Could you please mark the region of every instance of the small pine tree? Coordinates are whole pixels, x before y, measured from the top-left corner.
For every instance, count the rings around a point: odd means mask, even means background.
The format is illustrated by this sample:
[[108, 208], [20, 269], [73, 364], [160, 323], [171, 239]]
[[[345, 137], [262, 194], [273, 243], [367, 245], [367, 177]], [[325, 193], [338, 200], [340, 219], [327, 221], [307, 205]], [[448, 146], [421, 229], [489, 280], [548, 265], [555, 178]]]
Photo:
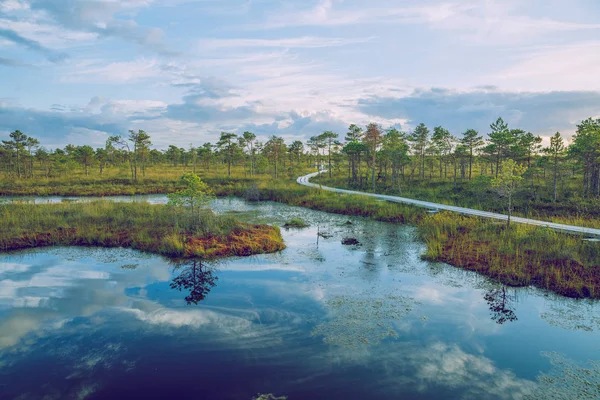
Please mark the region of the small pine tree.
[[518, 187], [519, 182], [523, 180], [523, 175], [526, 171], [528, 167], [517, 163], [511, 159], [502, 160], [501, 169], [496, 178], [492, 180], [492, 186], [495, 187], [500, 195], [507, 197], [508, 203], [508, 212], [507, 227], [510, 227], [511, 216], [512, 212], [512, 203], [513, 197]]
[[198, 215], [201, 211], [214, 197], [213, 193], [207, 184], [200, 179], [200, 177], [192, 173], [186, 173], [180, 178], [180, 182], [184, 185], [184, 188], [177, 191], [177, 192], [167, 195], [168, 199], [168, 204], [175, 207], [185, 208], [189, 208], [192, 215]]

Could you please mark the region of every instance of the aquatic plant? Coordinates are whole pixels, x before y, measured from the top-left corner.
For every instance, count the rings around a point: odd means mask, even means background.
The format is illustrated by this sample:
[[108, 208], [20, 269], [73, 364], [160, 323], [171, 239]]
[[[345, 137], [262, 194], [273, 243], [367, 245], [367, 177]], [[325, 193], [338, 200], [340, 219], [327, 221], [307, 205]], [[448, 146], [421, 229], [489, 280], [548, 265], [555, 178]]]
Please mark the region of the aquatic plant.
[[283, 225], [283, 227], [288, 228], [305, 228], [309, 226], [305, 221], [300, 218], [293, 218], [289, 220]]
[[584, 400], [600, 399], [600, 364], [594, 361], [590, 361], [588, 366], [584, 366], [576, 363], [555, 352], [549, 352], [543, 354], [549, 358], [553, 368], [549, 373], [543, 374], [538, 377], [539, 385], [532, 395], [525, 396], [525, 400], [569, 400], [573, 399]]
[[588, 300], [557, 299], [550, 303], [549, 308], [540, 314], [540, 317], [551, 325], [559, 327], [563, 329], [574, 331], [584, 331], [589, 332], [600, 331], [600, 317], [595, 314], [593, 305], [594, 303]]
[[266, 394], [260, 394], [252, 398], [252, 400], [287, 400], [287, 396], [275, 396], [274, 394], [270, 393]]
[[387, 338], [394, 338], [398, 336], [393, 323], [407, 316], [418, 303], [410, 297], [395, 295], [387, 295], [382, 297], [373, 297], [367, 296], [361, 297], [337, 296], [327, 301], [330, 312], [329, 318], [315, 327], [311, 333], [314, 336], [322, 336], [325, 343], [353, 348], [366, 345], [379, 343]]

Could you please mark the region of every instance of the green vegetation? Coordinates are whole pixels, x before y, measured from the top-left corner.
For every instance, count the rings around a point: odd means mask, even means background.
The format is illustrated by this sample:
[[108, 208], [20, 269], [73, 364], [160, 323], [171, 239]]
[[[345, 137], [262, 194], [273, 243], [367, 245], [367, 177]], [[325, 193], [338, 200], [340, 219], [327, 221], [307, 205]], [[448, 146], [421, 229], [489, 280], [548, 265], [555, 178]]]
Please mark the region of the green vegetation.
[[309, 226], [305, 221], [300, 218], [292, 218], [283, 225], [286, 228], [305, 228]]
[[512, 286], [525, 286], [534, 285], [570, 297], [587, 297], [600, 298], [600, 248], [597, 243], [585, 241], [579, 236], [559, 233], [544, 227], [535, 227], [519, 224], [507, 228], [505, 224], [493, 223], [484, 223], [476, 218], [465, 217], [445, 212], [426, 216], [418, 224], [420, 234], [427, 245], [426, 259], [445, 262], [463, 268], [476, 271]]
[[518, 183], [523, 180], [522, 176], [526, 170], [524, 166], [516, 163], [514, 160], [508, 159], [502, 161], [500, 173], [492, 181], [492, 186], [495, 187], [499, 194], [507, 198], [508, 202], [507, 212], [508, 216], [507, 221], [507, 227], [510, 227], [512, 208], [512, 200], [517, 188]]
[[338, 345], [352, 349], [356, 349], [368, 344], [377, 344], [389, 338], [395, 338], [399, 336], [394, 328], [395, 322], [400, 321], [410, 314], [418, 303], [410, 297], [390, 294], [378, 297], [372, 297], [372, 294], [366, 293], [359, 296], [336, 296], [330, 299], [326, 303], [331, 314], [329, 318], [317, 325], [310, 334], [323, 337], [323, 342], [332, 345]]
[[[413, 224], [417, 226], [419, 235], [428, 246], [424, 258], [448, 263], [455, 266], [476, 271], [506, 284], [514, 286], [527, 286], [532, 285], [571, 297], [585, 297], [600, 298], [600, 249], [598, 243], [583, 241], [581, 236], [556, 232], [547, 228], [517, 224], [507, 228], [505, 224], [477, 218], [461, 216], [447, 212], [428, 214], [426, 210], [397, 203], [384, 202], [358, 195], [342, 195], [292, 184], [263, 184], [258, 186], [261, 200], [269, 200], [344, 215], [357, 215], [387, 222]], [[242, 185], [238, 187], [232, 184], [224, 195], [243, 196], [245, 191]]]
[[205, 182], [202, 181], [196, 174], [190, 173], [186, 173], [179, 179], [183, 187], [175, 192], [167, 195], [169, 201], [169, 205], [182, 208], [189, 208], [191, 216], [195, 217], [199, 217], [203, 210], [208, 204], [213, 197], [212, 191]]
[[271, 393], [267, 393], [269, 394], [260, 394], [252, 398], [252, 400], [287, 400], [287, 396], [276, 396]]
[[[143, 131], [131, 131], [127, 139], [113, 137], [100, 149], [69, 145], [63, 149], [45, 150], [36, 139], [15, 130], [0, 148], [0, 193], [7, 195], [93, 195], [176, 193], [170, 197], [172, 205], [187, 205], [200, 221], [208, 216], [199, 211], [210, 197], [209, 188], [218, 196], [236, 195], [254, 201], [271, 200], [328, 212], [368, 217], [387, 222], [416, 224], [427, 247], [426, 257], [480, 272], [512, 285], [535, 285], [572, 297], [600, 297], [600, 259], [597, 243], [582, 241], [581, 237], [521, 225], [505, 227], [495, 222], [445, 214], [429, 215], [423, 210], [405, 205], [388, 203], [359, 196], [344, 196], [301, 187], [292, 180], [318, 167], [327, 167], [329, 172], [316, 178], [322, 184], [388, 194], [512, 214], [580, 226], [600, 227], [600, 119], [588, 119], [580, 123], [569, 147], [558, 132], [552, 137], [548, 148], [542, 148], [542, 139], [521, 129], [511, 128], [500, 118], [492, 124], [485, 140], [480, 132], [470, 129], [457, 138], [440, 125], [431, 130], [421, 123], [410, 133], [369, 123], [365, 131], [357, 125], [350, 125], [343, 144], [337, 140], [339, 134], [328, 131], [310, 138], [305, 146], [299, 140], [287, 145], [282, 138], [273, 136], [262, 144], [251, 131], [240, 135], [223, 132], [215, 145], [208, 143], [187, 149], [170, 146], [164, 151], [150, 148], [150, 136]], [[171, 218], [182, 218], [182, 212], [176, 207], [163, 211]], [[198, 174], [202, 180], [192, 182], [181, 174]], [[65, 224], [57, 221], [45, 227], [52, 230]], [[185, 225], [185, 217], [179, 225], [170, 225], [180, 229]], [[177, 246], [179, 253], [194, 253]], [[55, 207], [86, 207], [76, 204]], [[201, 194], [196, 197], [194, 184]]]
[[411, 132], [403, 132], [395, 128], [385, 130], [375, 124], [370, 124], [365, 131], [357, 125], [350, 125], [342, 143], [336, 139], [342, 135], [329, 131], [313, 137], [305, 145], [299, 141], [286, 144], [282, 138], [274, 136], [262, 143], [251, 131], [241, 135], [225, 132], [215, 142], [185, 149], [172, 145], [163, 151], [151, 148], [150, 135], [143, 131], [130, 131], [128, 137], [113, 136], [102, 148], [68, 145], [61, 149], [47, 150], [38, 140], [16, 130], [0, 146], [0, 195], [117, 195], [171, 193], [178, 189], [180, 176], [187, 172], [197, 173], [211, 187], [230, 184], [229, 180], [250, 182], [254, 180], [295, 178], [314, 166], [326, 166], [330, 172], [318, 178], [319, 182], [330, 186], [354, 188], [497, 212], [508, 212], [507, 200], [499, 197], [491, 182], [501, 174], [503, 160], [511, 159], [527, 167], [521, 183], [511, 198], [515, 215], [561, 222], [576, 221], [592, 227], [600, 227], [600, 204], [596, 201], [600, 194], [600, 119], [589, 119], [581, 122], [569, 147], [558, 132], [551, 138], [549, 147], [543, 149], [541, 138], [521, 129], [509, 127], [501, 118], [492, 124], [485, 141], [482, 134], [469, 128], [459, 137], [440, 126], [431, 130], [421, 123]]
[[597, 200], [600, 195], [600, 119], [588, 119], [577, 125], [577, 131], [568, 147], [558, 131], [550, 140], [550, 147], [542, 148], [542, 138], [520, 129], [511, 129], [501, 118], [490, 126], [487, 140], [477, 131], [468, 128], [459, 138], [440, 126], [435, 127], [432, 134], [425, 125], [420, 124], [411, 132], [401, 132], [394, 128], [378, 130], [382, 138], [377, 147], [368, 146], [378, 137], [372, 126], [366, 132], [354, 125], [350, 126], [341, 152], [332, 156], [336, 160], [332, 177], [324, 176], [315, 179], [321, 184], [387, 194], [393, 194], [411, 198], [496, 212], [509, 213], [507, 199], [499, 196], [492, 182], [501, 175], [503, 162], [510, 159], [526, 167], [523, 178], [511, 197], [511, 207], [516, 215], [565, 223], [575, 221], [590, 227], [600, 227], [600, 205]]
[[240, 256], [279, 251], [285, 247], [279, 231], [276, 227], [244, 224], [232, 217], [215, 215], [208, 211], [197, 218], [190, 218], [188, 214], [176, 208], [165, 205], [151, 205], [147, 203], [118, 203], [106, 201], [36, 205], [14, 203], [0, 204], [0, 218], [2, 225], [0, 232], [0, 250], [5, 251], [46, 246], [81, 246], [126, 247], [177, 258]]

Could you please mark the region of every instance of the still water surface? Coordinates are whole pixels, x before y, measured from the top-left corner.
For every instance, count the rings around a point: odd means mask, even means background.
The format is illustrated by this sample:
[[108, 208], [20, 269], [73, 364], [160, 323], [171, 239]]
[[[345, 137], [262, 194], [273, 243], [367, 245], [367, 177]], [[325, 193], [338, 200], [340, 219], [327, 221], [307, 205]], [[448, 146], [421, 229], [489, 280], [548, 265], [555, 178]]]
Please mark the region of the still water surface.
[[[263, 392], [295, 399], [365, 399], [369, 398], [440, 399], [599, 398], [600, 369], [588, 360], [600, 360], [600, 306], [596, 302], [565, 299], [530, 288], [504, 288], [474, 273], [420, 259], [425, 245], [416, 239], [414, 228], [319, 212], [273, 203], [248, 204], [235, 198], [214, 201], [215, 210], [252, 221], [280, 224], [293, 217], [301, 217], [311, 225], [310, 229], [281, 230], [288, 248], [277, 254], [230, 259], [208, 265], [176, 264], [161, 257], [123, 249], [49, 248], [0, 255], [0, 399], [85, 398], [95, 399], [138, 398], [249, 399]], [[360, 245], [342, 245], [345, 238], [356, 238]], [[143, 196], [153, 202], [164, 202], [164, 196]]]

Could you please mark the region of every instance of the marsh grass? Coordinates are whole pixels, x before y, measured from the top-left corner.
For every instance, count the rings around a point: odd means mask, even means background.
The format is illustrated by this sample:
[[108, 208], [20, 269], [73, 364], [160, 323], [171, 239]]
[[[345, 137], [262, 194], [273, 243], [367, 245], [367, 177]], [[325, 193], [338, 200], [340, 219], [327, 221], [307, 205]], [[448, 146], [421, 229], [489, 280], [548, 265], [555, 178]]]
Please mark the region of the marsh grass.
[[557, 232], [545, 227], [536, 227], [519, 224], [515, 224], [509, 228], [504, 225], [481, 220], [477, 218], [460, 216], [444, 212], [428, 216], [418, 223], [419, 233], [427, 245], [426, 259], [444, 262], [467, 269], [476, 271], [512, 286], [525, 286], [534, 285], [570, 297], [600, 297], [600, 247], [597, 243], [584, 241], [581, 236]]
[[288, 228], [305, 228], [310, 226], [302, 219], [300, 218], [293, 218], [289, 220], [283, 225], [283, 227]]
[[[91, 174], [87, 177], [82, 171], [74, 170], [67, 175], [47, 178], [36, 175], [34, 179], [19, 179], [0, 175], [0, 196], [107, 196], [118, 195], [163, 194], [173, 193], [182, 186], [180, 179], [182, 175], [193, 171], [191, 166], [185, 167], [181, 166], [175, 167], [168, 165], [158, 165], [148, 169], [145, 176], [133, 182], [129, 176], [129, 168], [113, 168], [107, 169], [101, 174]], [[231, 176], [227, 176], [227, 172], [221, 168], [206, 170], [198, 168], [197, 175], [211, 187], [220, 186], [227, 188], [241, 183], [247, 188], [251, 188], [253, 182], [272, 182], [277, 181], [269, 174], [257, 174], [250, 176], [242, 166], [232, 167]], [[299, 169], [298, 175], [313, 172], [307, 170]]]
[[264, 225], [250, 225], [242, 223], [230, 216], [217, 216], [209, 210], [196, 215], [165, 205], [152, 205], [144, 202], [136, 203], [121, 203], [99, 200], [91, 202], [50, 204], [37, 205], [12, 203], [0, 204], [0, 249], [4, 251], [45, 246], [72, 246], [126, 247], [172, 257], [185, 258], [197, 257], [208, 258], [237, 255], [241, 256], [278, 251], [285, 247], [278, 228]]
[[[275, 180], [269, 175], [248, 176], [239, 168], [233, 168], [231, 177], [224, 176], [222, 171], [202, 171], [198, 174], [214, 191], [217, 196], [235, 196], [254, 201], [274, 201], [331, 213], [366, 217], [385, 222], [415, 224], [427, 247], [424, 257], [482, 273], [508, 285], [521, 286], [534, 285], [566, 296], [600, 298], [600, 247], [598, 243], [582, 241], [582, 237], [553, 231], [546, 228], [514, 224], [509, 230], [501, 223], [448, 213], [428, 214], [426, 210], [401, 204], [384, 202], [362, 196], [343, 195], [297, 185], [294, 180]], [[64, 219], [71, 218], [61, 214], [60, 206], [80, 212], [80, 220], [89, 219], [89, 223], [80, 223], [76, 241], [89, 245], [132, 243], [137, 248], [169, 255], [195, 254], [212, 255], [242, 254], [278, 249], [279, 232], [265, 230], [261, 240], [258, 234], [247, 236], [240, 242], [227, 247], [222, 240], [239, 226], [233, 218], [191, 225], [183, 218], [175, 216], [166, 209], [151, 211], [142, 203], [139, 210], [124, 210], [136, 204], [120, 204], [120, 210], [113, 210], [114, 203], [94, 203], [61, 204], [55, 209], [14, 208], [13, 217], [1, 213], [2, 222], [0, 248], [7, 249], [5, 231], [19, 232], [19, 246], [34, 247], [36, 243], [67, 244]], [[35, 181], [3, 182], [0, 188], [2, 194], [105, 195], [155, 193], [170, 193], [176, 190], [183, 169], [168, 167], [147, 175], [144, 180], [134, 183], [116, 172], [94, 177], [53, 178], [41, 182]], [[520, 210], [515, 214], [581, 226], [600, 227], [597, 217], [600, 206], [573, 200], [559, 204], [536, 203]], [[442, 184], [429, 188], [406, 188], [401, 195], [478, 208], [502, 212], [502, 206], [497, 197], [475, 187], [450, 189]], [[220, 238], [189, 246], [188, 236]], [[331, 182], [323, 176], [323, 183], [343, 188], [345, 182], [337, 176]], [[31, 236], [45, 231], [53, 233], [46, 239]], [[119, 239], [118, 227], [122, 227], [124, 240]], [[158, 231], [161, 240], [155, 240], [153, 236]], [[160, 228], [147, 226], [155, 221]], [[206, 222], [217, 217], [206, 216]]]
[[[516, 224], [507, 229], [505, 223], [463, 216], [448, 212], [429, 214], [423, 209], [396, 203], [382, 202], [364, 196], [339, 194], [303, 187], [290, 182], [258, 185], [262, 200], [270, 200], [337, 214], [361, 216], [387, 222], [415, 224], [418, 228], [418, 233], [427, 246], [423, 257], [429, 260], [440, 261], [462, 268], [475, 271], [512, 286], [527, 286], [532, 285], [570, 297], [600, 298], [600, 244], [593, 242], [584, 241], [582, 236], [558, 232], [547, 228]], [[243, 196], [244, 188], [233, 185], [220, 195]]]
[[[451, 182], [439, 180], [435, 178], [425, 183], [413, 182], [405, 182], [401, 184], [401, 190], [378, 182], [375, 192], [380, 194], [395, 195], [414, 199], [499, 213], [507, 213], [507, 202], [491, 186], [491, 179], [486, 176], [477, 176], [471, 181], [459, 181], [456, 186]], [[531, 188], [531, 183], [528, 181], [523, 183], [514, 198], [514, 216], [529, 218], [593, 228], [600, 228], [600, 204], [597, 199], [577, 197], [578, 189], [574, 182], [567, 182], [567, 188], [563, 190], [565, 197], [561, 198], [559, 202], [552, 202], [548, 196], [541, 196], [540, 193], [546, 193], [549, 188], [536, 186], [535, 190]], [[346, 177], [342, 175], [335, 175], [331, 178], [324, 176], [320, 177], [319, 182], [326, 186], [363, 191], [372, 192], [372, 187], [354, 187], [349, 185]], [[317, 182], [317, 178], [313, 178], [311, 182]]]

